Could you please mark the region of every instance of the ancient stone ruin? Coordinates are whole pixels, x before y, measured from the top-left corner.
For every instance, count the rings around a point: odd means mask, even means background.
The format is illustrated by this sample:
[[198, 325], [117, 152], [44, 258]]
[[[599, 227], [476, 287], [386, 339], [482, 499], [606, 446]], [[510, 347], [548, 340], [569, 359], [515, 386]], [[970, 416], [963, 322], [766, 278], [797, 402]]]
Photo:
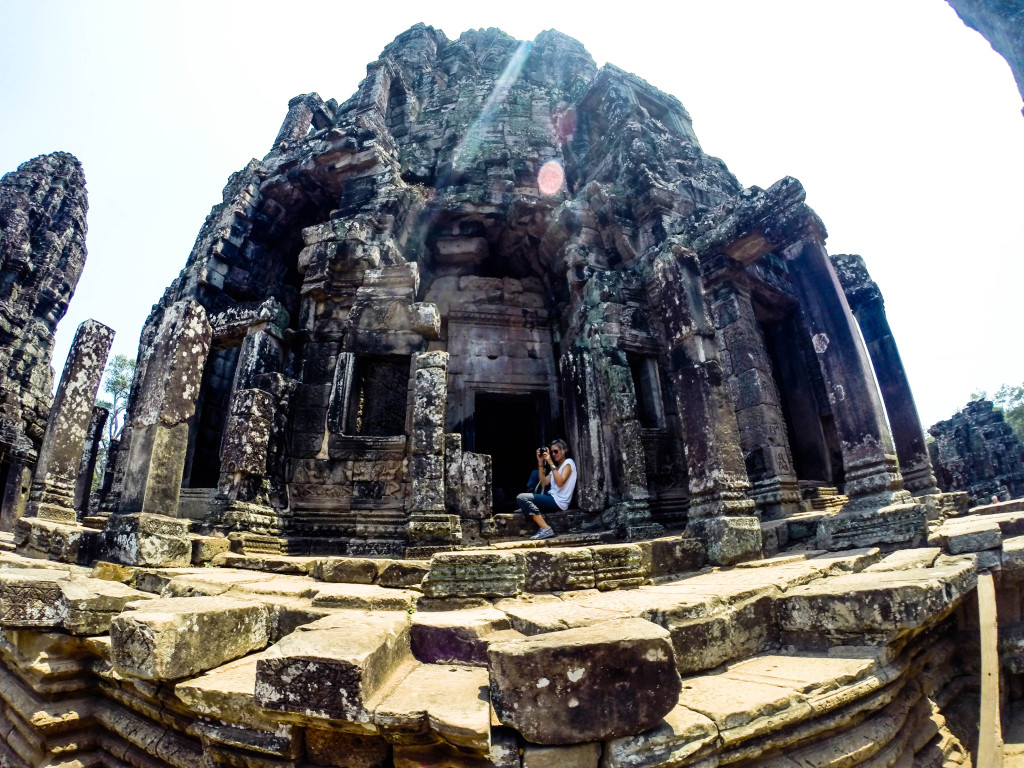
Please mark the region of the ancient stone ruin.
[[[82, 503], [81, 474], [93, 459], [94, 397], [111, 332], [94, 321], [82, 325], [49, 415], [25, 513], [4, 502], [11, 551], [0, 554], [0, 766], [395, 766], [639, 768], [662, 766], [987, 766], [1001, 750], [1000, 724], [1021, 694], [1024, 501], [968, 509], [966, 494], [940, 492], [880, 293], [859, 257], [826, 253], [826, 230], [791, 177], [764, 188], [742, 188], [720, 160], [704, 155], [681, 103], [611, 64], [598, 69], [581, 44], [551, 30], [526, 43], [494, 30], [465, 32], [457, 41], [419, 24], [388, 45], [352, 98], [341, 104], [310, 93], [293, 99], [269, 154], [231, 177], [182, 270], [143, 328], [127, 422], [95, 510]], [[580, 477], [570, 509], [548, 515], [557, 537], [532, 542], [533, 523], [513, 509], [542, 444], [566, 437]]]
[[[0, 180], [0, 371], [6, 372], [0, 384], [0, 487], [3, 493], [0, 526], [10, 531], [15, 519], [25, 512], [33, 470], [39, 459], [51, 403], [51, 360], [54, 330], [63, 317], [85, 263], [85, 249], [87, 203], [83, 170], [75, 157], [59, 152], [32, 159]], [[96, 396], [94, 391], [86, 405], [91, 409]], [[69, 436], [80, 443], [83, 437]]]
[[1024, 496], [1024, 446], [1005, 420], [1002, 412], [989, 400], [981, 399], [971, 402], [950, 419], [935, 424], [927, 430], [935, 440], [928, 446], [939, 485], [945, 491], [965, 491], [972, 504], [988, 504], [994, 495], [1004, 501]]

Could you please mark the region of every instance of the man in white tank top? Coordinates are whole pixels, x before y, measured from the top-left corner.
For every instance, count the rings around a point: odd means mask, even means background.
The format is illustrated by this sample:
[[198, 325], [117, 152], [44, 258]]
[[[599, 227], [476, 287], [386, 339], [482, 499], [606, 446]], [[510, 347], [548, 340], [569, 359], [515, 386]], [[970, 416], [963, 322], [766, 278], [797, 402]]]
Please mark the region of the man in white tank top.
[[577, 480], [577, 472], [575, 463], [568, 455], [568, 446], [564, 440], [558, 439], [551, 442], [547, 449], [538, 449], [537, 454], [540, 483], [548, 489], [546, 494], [528, 493], [519, 494], [516, 501], [520, 509], [531, 516], [540, 529], [530, 539], [544, 539], [554, 536], [554, 532], [544, 519], [542, 513], [568, 509]]

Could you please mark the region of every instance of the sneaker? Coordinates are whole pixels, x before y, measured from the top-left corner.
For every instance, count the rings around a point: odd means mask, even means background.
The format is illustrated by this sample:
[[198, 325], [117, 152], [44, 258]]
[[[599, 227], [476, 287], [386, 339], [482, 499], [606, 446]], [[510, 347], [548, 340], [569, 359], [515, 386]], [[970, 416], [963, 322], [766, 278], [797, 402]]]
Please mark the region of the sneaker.
[[554, 532], [551, 526], [540, 530], [529, 538], [532, 540], [540, 540], [550, 538], [555, 536]]

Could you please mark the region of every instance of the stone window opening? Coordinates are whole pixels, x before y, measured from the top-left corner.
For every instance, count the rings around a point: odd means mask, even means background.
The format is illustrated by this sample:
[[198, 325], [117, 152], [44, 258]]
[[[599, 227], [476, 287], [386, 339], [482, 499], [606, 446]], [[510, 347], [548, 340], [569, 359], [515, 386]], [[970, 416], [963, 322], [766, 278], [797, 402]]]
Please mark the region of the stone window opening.
[[406, 434], [409, 375], [411, 362], [410, 356], [381, 357], [357, 356], [351, 387], [345, 433], [354, 436], [392, 436]]
[[660, 375], [656, 356], [633, 353], [626, 353], [636, 396], [636, 405], [637, 419], [643, 429], [664, 429], [666, 425], [664, 405], [660, 382]]

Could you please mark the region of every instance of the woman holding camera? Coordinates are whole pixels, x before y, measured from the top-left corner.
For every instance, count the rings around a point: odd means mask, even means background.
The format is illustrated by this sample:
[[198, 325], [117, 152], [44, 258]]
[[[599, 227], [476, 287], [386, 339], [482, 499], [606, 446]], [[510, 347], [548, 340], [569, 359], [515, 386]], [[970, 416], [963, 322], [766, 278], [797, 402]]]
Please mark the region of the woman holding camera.
[[549, 538], [555, 535], [552, 529], [545, 521], [542, 513], [568, 509], [576, 483], [577, 475], [575, 462], [567, 456], [568, 446], [564, 440], [558, 439], [551, 442], [549, 446], [537, 449], [538, 472], [541, 485], [549, 490], [545, 494], [529, 493], [519, 494], [516, 500], [520, 510], [530, 515], [540, 529], [530, 538], [536, 540]]

